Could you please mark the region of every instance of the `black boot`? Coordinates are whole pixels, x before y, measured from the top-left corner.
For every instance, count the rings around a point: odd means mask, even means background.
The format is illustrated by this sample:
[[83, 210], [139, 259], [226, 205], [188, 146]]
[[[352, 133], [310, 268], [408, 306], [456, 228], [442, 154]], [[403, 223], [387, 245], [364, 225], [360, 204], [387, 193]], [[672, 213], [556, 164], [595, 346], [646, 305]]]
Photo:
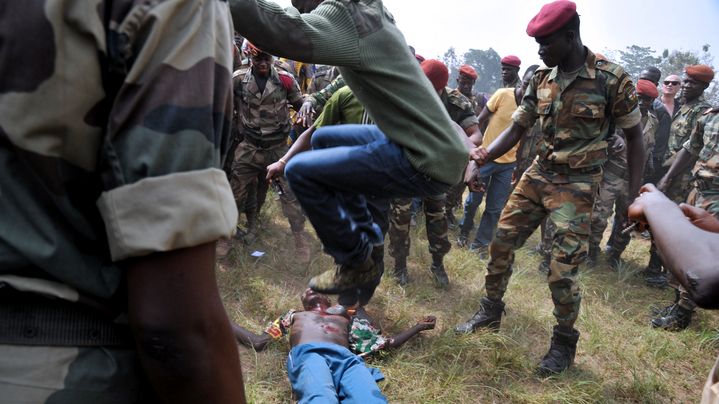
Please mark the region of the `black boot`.
[[438, 263], [434, 261], [430, 267], [430, 271], [434, 278], [436, 285], [441, 288], [447, 288], [449, 285], [449, 280], [446, 272], [442, 262], [441, 261]]
[[693, 311], [682, 307], [676, 304], [674, 304], [666, 315], [655, 318], [651, 320], [652, 327], [672, 331], [679, 331], [687, 328], [691, 322]]
[[638, 273], [645, 278], [653, 277], [662, 272], [662, 264], [661, 259], [657, 253], [653, 251], [650, 251], [650, 259], [647, 265], [643, 270]]
[[587, 262], [586, 260], [587, 265], [589, 268], [593, 268], [596, 266], [598, 257], [599, 247], [595, 245], [590, 244], [588, 249]]
[[399, 267], [395, 267], [393, 272], [393, 276], [397, 282], [400, 286], [405, 286], [409, 283], [409, 279], [407, 267], [405, 266], [400, 268]]
[[608, 261], [610, 268], [616, 271], [619, 269], [621, 261], [620, 258], [622, 251], [611, 245], [607, 245], [604, 251]]
[[500, 327], [502, 314], [504, 311], [505, 304], [500, 300], [494, 300], [484, 296], [480, 301], [480, 309], [466, 322], [455, 327], [455, 332], [460, 333], [470, 333], [479, 328], [487, 328], [493, 330], [498, 330]]
[[550, 271], [550, 269], [551, 255], [548, 255], [543, 252], [542, 253], [543, 256], [538, 268], [538, 272], [542, 274], [548, 275]]
[[553, 334], [551, 344], [548, 352], [543, 358], [537, 370], [540, 375], [545, 376], [561, 373], [573, 364], [576, 351], [576, 347], [580, 333], [575, 329], [569, 329], [556, 325], [553, 330]]

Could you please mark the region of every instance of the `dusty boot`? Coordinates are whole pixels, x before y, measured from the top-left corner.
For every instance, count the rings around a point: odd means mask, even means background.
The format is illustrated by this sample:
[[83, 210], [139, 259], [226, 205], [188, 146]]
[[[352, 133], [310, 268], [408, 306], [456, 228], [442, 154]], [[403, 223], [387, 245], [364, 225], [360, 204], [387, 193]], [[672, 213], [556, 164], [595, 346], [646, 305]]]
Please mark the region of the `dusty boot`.
[[381, 276], [381, 270], [370, 257], [361, 264], [351, 265], [337, 265], [335, 269], [328, 270], [312, 278], [309, 283], [309, 287], [319, 293], [332, 294], [339, 294], [346, 291], [355, 290], [369, 284], [376, 282], [377, 278]]
[[408, 270], [407, 270], [406, 266], [402, 266], [404, 267], [395, 267], [393, 272], [393, 276], [397, 282], [400, 286], [406, 286], [409, 282]]
[[567, 329], [556, 324], [553, 329], [553, 334], [551, 344], [548, 352], [543, 358], [537, 370], [541, 376], [548, 376], [562, 372], [572, 365], [575, 357], [576, 347], [580, 333], [575, 329]]
[[693, 311], [682, 307], [676, 304], [671, 307], [666, 315], [655, 318], [651, 320], [652, 327], [672, 331], [678, 331], [687, 328], [691, 322]]
[[430, 267], [430, 271], [433, 275], [436, 285], [440, 288], [447, 288], [449, 285], [449, 280], [443, 264], [443, 258], [434, 257], [433, 262]]
[[674, 289], [675, 295], [673, 302], [669, 305], [665, 307], [657, 306], [652, 306], [650, 309], [651, 315], [655, 317], [664, 317], [668, 315], [673, 307], [679, 302], [680, 298], [680, 293], [678, 289]]
[[295, 257], [300, 264], [308, 264], [310, 261], [310, 250], [309, 245], [307, 241], [307, 233], [303, 231], [299, 231], [297, 232], [293, 232], [294, 241], [295, 245]]
[[253, 243], [257, 238], [257, 234], [259, 225], [257, 213], [246, 212], [247, 220], [247, 231], [243, 234], [242, 238], [244, 245], [249, 245]]
[[586, 260], [587, 265], [589, 268], [593, 268], [596, 266], [598, 257], [599, 247], [595, 245], [590, 244], [588, 249], [587, 262]]
[[479, 328], [487, 328], [493, 330], [498, 330], [501, 323], [501, 318], [505, 305], [501, 300], [494, 300], [484, 296], [480, 301], [480, 308], [467, 322], [462, 323], [455, 327], [455, 332], [460, 333], [470, 333]]

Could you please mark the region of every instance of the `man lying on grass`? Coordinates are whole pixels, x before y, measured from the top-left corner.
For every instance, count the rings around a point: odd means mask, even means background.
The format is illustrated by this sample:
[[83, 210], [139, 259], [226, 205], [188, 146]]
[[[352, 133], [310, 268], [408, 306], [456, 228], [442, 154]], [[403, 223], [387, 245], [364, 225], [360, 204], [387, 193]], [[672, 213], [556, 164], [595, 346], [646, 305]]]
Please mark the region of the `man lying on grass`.
[[304, 311], [290, 311], [276, 320], [261, 334], [256, 334], [238, 325], [233, 325], [233, 330], [239, 342], [260, 351], [273, 339], [278, 339], [289, 333], [291, 348], [287, 362], [288, 377], [299, 404], [319, 399], [323, 402], [360, 402], [364, 404], [380, 402], [387, 402], [375, 382], [385, 379], [379, 370], [365, 366], [362, 356], [385, 349], [399, 347], [420, 331], [434, 329], [437, 319], [432, 316], [425, 317], [412, 327], [394, 337], [386, 337], [366, 318], [351, 315], [340, 306], [331, 307], [330, 299], [307, 288], [301, 298]]

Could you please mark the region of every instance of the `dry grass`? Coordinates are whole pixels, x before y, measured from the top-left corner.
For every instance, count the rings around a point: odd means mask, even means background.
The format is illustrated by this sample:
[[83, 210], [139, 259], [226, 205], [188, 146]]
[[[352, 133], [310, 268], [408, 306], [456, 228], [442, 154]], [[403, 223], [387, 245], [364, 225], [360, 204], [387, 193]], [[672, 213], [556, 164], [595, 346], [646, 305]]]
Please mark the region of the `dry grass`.
[[[370, 365], [380, 368], [387, 378], [380, 386], [390, 402], [409, 403], [627, 403], [669, 403], [698, 402], [706, 376], [719, 350], [716, 313], [700, 310], [688, 331], [676, 333], [652, 330], [648, 324], [651, 306], [668, 304], [674, 292], [647, 288], [635, 274], [646, 264], [649, 242], [634, 239], [624, 257], [628, 261], [615, 273], [601, 260], [597, 268], [582, 268], [580, 277], [583, 293], [582, 311], [577, 326], [581, 333], [575, 366], [563, 375], [547, 379], [534, 376], [535, 366], [548, 348], [553, 318], [550, 294], [544, 277], [536, 271], [540, 258], [530, 252], [538, 239], [536, 233], [517, 254], [515, 271], [505, 297], [507, 313], [500, 332], [457, 336], [451, 331], [455, 325], [473, 314], [483, 293], [485, 262], [466, 250], [454, 247], [444, 260], [452, 284], [448, 292], [434, 288], [428, 269], [430, 261], [422, 220], [412, 231], [412, 246], [409, 264], [411, 283], [405, 288], [399, 287], [387, 272], [368, 310], [380, 323], [385, 333], [394, 334], [410, 326], [423, 315], [432, 314], [438, 317], [438, 327], [409, 342], [399, 350], [370, 359]], [[318, 242], [313, 240], [313, 259], [309, 266], [299, 266], [292, 259], [293, 243], [288, 226], [275, 201], [268, 201], [263, 216], [263, 228], [257, 242], [247, 250], [238, 244], [218, 267], [218, 278], [226, 307], [233, 320], [259, 333], [269, 321], [290, 308], [300, 308], [299, 297], [310, 276], [332, 266], [332, 260], [320, 251]], [[248, 400], [257, 403], [291, 403], [291, 390], [286, 377], [285, 362], [289, 347], [285, 342], [277, 343], [260, 353], [240, 347]], [[248, 256], [255, 249], [267, 254], [259, 259]], [[387, 271], [391, 273], [392, 259], [386, 256]]]

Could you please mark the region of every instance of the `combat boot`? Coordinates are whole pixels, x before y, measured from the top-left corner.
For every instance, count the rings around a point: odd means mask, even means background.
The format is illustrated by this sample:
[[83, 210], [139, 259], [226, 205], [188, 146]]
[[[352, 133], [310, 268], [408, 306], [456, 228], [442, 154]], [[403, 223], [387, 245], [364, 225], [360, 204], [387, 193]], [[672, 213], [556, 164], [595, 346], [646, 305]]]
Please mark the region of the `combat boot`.
[[259, 225], [257, 213], [251, 212], [246, 212], [247, 222], [247, 231], [243, 234], [242, 238], [244, 245], [249, 245], [253, 243], [257, 239], [258, 227]]
[[393, 276], [397, 282], [400, 286], [406, 286], [409, 282], [409, 278], [408, 271], [406, 266], [402, 266], [404, 267], [395, 267], [393, 272]]
[[669, 309], [668, 314], [655, 318], [651, 320], [652, 327], [672, 331], [679, 331], [687, 328], [691, 322], [693, 311], [682, 307], [676, 304]]
[[448, 276], [445, 270], [443, 263], [433, 263], [430, 267], [430, 271], [433, 275], [435, 283], [439, 288], [447, 288], [449, 285], [449, 281]]
[[467, 334], [473, 332], [479, 328], [485, 328], [496, 331], [500, 328], [502, 314], [504, 311], [505, 304], [500, 300], [494, 300], [484, 296], [480, 301], [480, 309], [466, 322], [455, 327], [455, 332]]
[[335, 269], [328, 270], [312, 278], [309, 283], [309, 287], [317, 292], [327, 294], [338, 294], [350, 290], [359, 288], [376, 281], [381, 275], [380, 267], [370, 257], [362, 263], [353, 265], [337, 265]]
[[542, 260], [539, 265], [538, 270], [539, 273], [547, 275], [550, 273], [550, 269], [551, 255], [546, 255], [542, 252], [543, 255]]
[[310, 249], [309, 245], [307, 241], [307, 233], [302, 230], [297, 232], [293, 232], [294, 241], [295, 247], [295, 257], [300, 264], [308, 264], [310, 261]]
[[596, 267], [599, 249], [600, 248], [596, 245], [590, 244], [588, 250], [587, 259], [586, 263], [589, 268], [593, 268]]
[[621, 262], [620, 257], [623, 251], [620, 251], [616, 248], [610, 245], [607, 245], [604, 251], [608, 261], [610, 268], [616, 271], [619, 269]]
[[548, 352], [543, 358], [539, 365], [537, 371], [540, 376], [548, 376], [562, 372], [572, 365], [575, 357], [577, 343], [579, 338], [580, 334], [576, 329], [569, 329], [556, 325], [553, 329], [553, 334], [551, 344]]

